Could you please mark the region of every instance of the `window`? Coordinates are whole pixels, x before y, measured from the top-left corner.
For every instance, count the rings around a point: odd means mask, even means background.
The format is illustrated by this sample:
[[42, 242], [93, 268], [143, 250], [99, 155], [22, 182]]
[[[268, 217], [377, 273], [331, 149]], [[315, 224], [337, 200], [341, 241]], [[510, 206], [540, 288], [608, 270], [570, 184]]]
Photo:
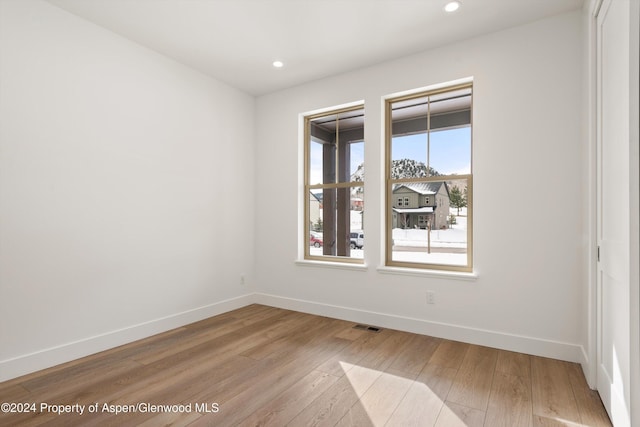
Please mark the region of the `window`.
[[[385, 103], [386, 137], [385, 163], [386, 168], [386, 265], [402, 267], [471, 272], [472, 266], [472, 83], [466, 83], [387, 99]], [[400, 203], [400, 193], [405, 201], [412, 199], [412, 203]]]
[[305, 252], [305, 259], [327, 260], [357, 263], [363, 263], [363, 239], [356, 238], [355, 243], [351, 236], [352, 230], [362, 230], [364, 211], [364, 106], [357, 106], [325, 112], [304, 117], [304, 142], [305, 170], [304, 174], [305, 208], [305, 239], [314, 234], [321, 243], [309, 240], [304, 242]]
[[401, 197], [397, 199], [397, 205], [398, 207], [409, 206], [409, 198], [407, 197]]

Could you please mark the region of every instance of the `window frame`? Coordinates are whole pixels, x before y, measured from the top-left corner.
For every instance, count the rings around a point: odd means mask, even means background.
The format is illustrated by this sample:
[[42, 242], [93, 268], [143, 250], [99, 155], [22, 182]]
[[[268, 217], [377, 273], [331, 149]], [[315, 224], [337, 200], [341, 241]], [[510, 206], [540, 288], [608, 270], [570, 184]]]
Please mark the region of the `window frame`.
[[[439, 85], [430, 89], [422, 89], [404, 93], [399, 95], [391, 95], [384, 98], [384, 198], [385, 202], [383, 215], [384, 221], [384, 267], [395, 267], [411, 269], [418, 271], [426, 271], [433, 270], [445, 272], [464, 273], [473, 273], [473, 267], [473, 118], [473, 80], [463, 82]], [[469, 126], [471, 127], [470, 144], [470, 167], [469, 174], [453, 175], [442, 175], [427, 177], [391, 179], [392, 151], [393, 130], [392, 107], [393, 103], [437, 95], [462, 89], [470, 89], [471, 93]], [[444, 264], [420, 262], [398, 261], [393, 261], [393, 185], [402, 183], [459, 180], [467, 179], [467, 265], [457, 264]], [[428, 124], [427, 132], [431, 131]]]
[[[311, 255], [310, 250], [309, 237], [311, 230], [309, 222], [310, 214], [310, 196], [311, 190], [318, 189], [331, 189], [352, 188], [361, 187], [364, 192], [365, 185], [365, 181], [350, 181], [329, 183], [313, 184], [310, 183], [310, 168], [311, 122], [315, 119], [330, 115], [334, 115], [338, 116], [343, 113], [361, 110], [365, 113], [365, 106], [363, 101], [340, 107], [335, 107], [301, 115], [303, 128], [303, 145], [304, 167], [303, 172], [304, 228], [303, 240], [304, 256], [304, 261], [317, 261], [329, 263], [359, 264], [363, 266], [365, 262], [364, 257], [358, 258], [335, 255]], [[351, 230], [349, 230], [348, 238], [350, 239]], [[362, 227], [364, 230], [364, 223]]]

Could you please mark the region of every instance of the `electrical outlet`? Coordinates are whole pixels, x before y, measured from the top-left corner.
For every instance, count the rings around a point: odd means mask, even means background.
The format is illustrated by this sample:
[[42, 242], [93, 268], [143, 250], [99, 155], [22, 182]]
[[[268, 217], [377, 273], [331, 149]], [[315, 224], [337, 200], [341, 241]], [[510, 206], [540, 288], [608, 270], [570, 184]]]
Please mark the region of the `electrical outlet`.
[[435, 292], [431, 291], [427, 291], [427, 304], [435, 304]]

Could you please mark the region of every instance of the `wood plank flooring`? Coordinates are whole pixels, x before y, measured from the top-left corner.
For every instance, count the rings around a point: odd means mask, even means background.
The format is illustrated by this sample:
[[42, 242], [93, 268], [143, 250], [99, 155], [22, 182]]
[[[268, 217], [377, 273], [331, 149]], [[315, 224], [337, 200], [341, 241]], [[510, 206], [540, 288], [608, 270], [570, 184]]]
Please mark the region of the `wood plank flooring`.
[[[526, 427], [549, 426], [594, 427], [611, 425], [597, 393], [588, 388], [580, 367], [575, 364], [387, 329], [377, 333], [353, 328], [354, 323], [258, 305], [252, 305], [136, 342], [0, 384], [0, 402], [14, 403], [12, 410], [25, 410], [23, 403], [36, 404], [23, 413], [0, 413], [0, 426], [159, 426], [349, 426]], [[77, 413], [57, 414], [57, 409], [75, 409]], [[76, 405], [67, 408], [52, 405]]]

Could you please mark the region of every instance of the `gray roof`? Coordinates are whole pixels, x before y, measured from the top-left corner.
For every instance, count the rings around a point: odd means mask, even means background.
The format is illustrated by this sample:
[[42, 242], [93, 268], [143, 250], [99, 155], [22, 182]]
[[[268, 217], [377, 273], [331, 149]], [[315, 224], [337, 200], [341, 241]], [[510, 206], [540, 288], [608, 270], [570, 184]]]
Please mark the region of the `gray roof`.
[[398, 184], [394, 189], [394, 192], [399, 189], [403, 187], [411, 190], [423, 195], [432, 195], [437, 194], [443, 184], [448, 194], [448, 188], [444, 181], [431, 181], [429, 182], [414, 182]]
[[399, 213], [433, 213], [435, 208], [431, 207], [420, 207], [418, 208], [393, 208], [393, 211]]

